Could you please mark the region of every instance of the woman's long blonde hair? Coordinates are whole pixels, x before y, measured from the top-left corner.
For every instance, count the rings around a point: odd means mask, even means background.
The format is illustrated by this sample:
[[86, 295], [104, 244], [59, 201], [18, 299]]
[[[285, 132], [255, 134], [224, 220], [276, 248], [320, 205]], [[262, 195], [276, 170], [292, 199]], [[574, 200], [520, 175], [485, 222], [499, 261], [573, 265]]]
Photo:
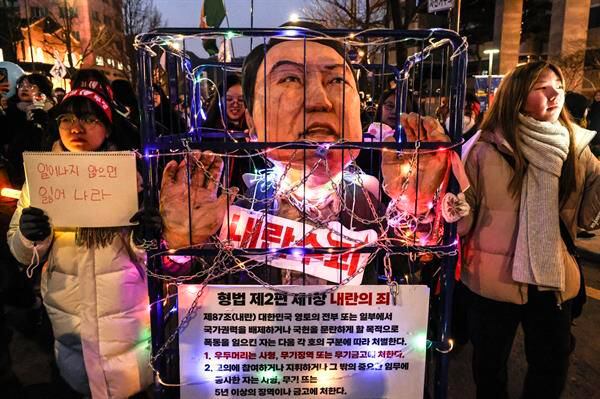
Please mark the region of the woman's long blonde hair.
[[[509, 185], [509, 191], [515, 196], [520, 194], [521, 189], [527, 166], [527, 162], [522, 152], [520, 138], [517, 133], [519, 124], [518, 113], [523, 110], [529, 93], [533, 88], [536, 81], [544, 70], [549, 69], [559, 77], [564, 88], [564, 77], [559, 67], [546, 61], [536, 61], [516, 67], [504, 77], [495, 95], [493, 103], [484, 117], [481, 127], [482, 131], [492, 131], [499, 129], [507, 141], [513, 149], [515, 162], [514, 175]], [[563, 166], [559, 182], [559, 194], [560, 202], [563, 203], [574, 188], [576, 172], [574, 137], [574, 131], [569, 113], [564, 105], [559, 116], [560, 123], [568, 129], [570, 138], [569, 154]]]

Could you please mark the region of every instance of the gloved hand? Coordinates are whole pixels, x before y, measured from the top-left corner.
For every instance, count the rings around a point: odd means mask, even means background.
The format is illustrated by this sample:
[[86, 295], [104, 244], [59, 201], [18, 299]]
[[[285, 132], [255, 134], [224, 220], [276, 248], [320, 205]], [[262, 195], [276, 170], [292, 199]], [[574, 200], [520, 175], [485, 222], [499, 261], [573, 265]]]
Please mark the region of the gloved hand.
[[133, 239], [135, 244], [138, 245], [146, 244], [154, 240], [159, 240], [162, 234], [163, 227], [162, 220], [159, 210], [156, 208], [142, 208], [135, 214], [134, 214], [130, 220], [131, 223], [138, 223], [133, 230]]
[[48, 217], [41, 208], [29, 207], [24, 209], [23, 208], [19, 223], [19, 229], [24, 237], [31, 241], [42, 241], [50, 235], [51, 231], [51, 227]]

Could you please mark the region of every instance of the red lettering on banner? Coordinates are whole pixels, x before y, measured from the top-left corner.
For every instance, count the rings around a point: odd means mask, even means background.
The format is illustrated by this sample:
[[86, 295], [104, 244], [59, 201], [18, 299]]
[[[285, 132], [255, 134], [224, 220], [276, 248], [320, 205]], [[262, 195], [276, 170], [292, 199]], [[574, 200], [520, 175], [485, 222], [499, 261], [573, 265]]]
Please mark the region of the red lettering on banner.
[[285, 227], [285, 231], [281, 242], [281, 247], [289, 247], [292, 243], [296, 241], [294, 237], [294, 230], [293, 228], [288, 226], [289, 227]]
[[[304, 245], [307, 247], [317, 248], [321, 248], [322, 246], [318, 241], [318, 236], [313, 230], [306, 235], [304, 239]], [[305, 258], [306, 265], [309, 265], [311, 261], [315, 261], [319, 262], [323, 260], [324, 256], [322, 255], [310, 255]]]
[[251, 237], [250, 238], [251, 235], [254, 231], [254, 225], [257, 219], [250, 217], [249, 216], [246, 223], [246, 227], [242, 238], [240, 247], [243, 248], [252, 248], [247, 246], [247, 244]]
[[283, 231], [283, 226], [277, 224], [272, 222], [267, 222], [264, 234], [265, 235], [264, 240], [267, 243], [279, 244], [281, 240], [281, 235]]
[[241, 236], [237, 233], [238, 223], [240, 219], [240, 215], [236, 213], [232, 217], [232, 219], [230, 223], [229, 238], [233, 241], [241, 241]]
[[[259, 239], [261, 234], [260, 234], [263, 228], [263, 220], [259, 220], [255, 228], [249, 233], [251, 233], [250, 238], [250, 242], [248, 248], [258, 248], [258, 239]], [[252, 227], [250, 223], [248, 223], [248, 227]], [[264, 249], [264, 244], [263, 247]]]

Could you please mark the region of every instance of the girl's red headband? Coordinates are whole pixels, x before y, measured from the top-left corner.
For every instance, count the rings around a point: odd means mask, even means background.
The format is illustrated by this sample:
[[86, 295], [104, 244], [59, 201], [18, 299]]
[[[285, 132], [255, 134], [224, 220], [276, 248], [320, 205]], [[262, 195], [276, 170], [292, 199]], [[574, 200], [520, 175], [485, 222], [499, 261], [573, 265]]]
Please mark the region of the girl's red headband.
[[112, 115], [112, 111], [110, 106], [108, 102], [98, 93], [94, 91], [88, 89], [82, 88], [78, 88], [73, 90], [66, 94], [63, 100], [64, 101], [71, 97], [77, 97], [75, 96], [83, 97], [87, 98], [92, 101], [100, 107], [103, 111], [111, 123], [113, 122]]

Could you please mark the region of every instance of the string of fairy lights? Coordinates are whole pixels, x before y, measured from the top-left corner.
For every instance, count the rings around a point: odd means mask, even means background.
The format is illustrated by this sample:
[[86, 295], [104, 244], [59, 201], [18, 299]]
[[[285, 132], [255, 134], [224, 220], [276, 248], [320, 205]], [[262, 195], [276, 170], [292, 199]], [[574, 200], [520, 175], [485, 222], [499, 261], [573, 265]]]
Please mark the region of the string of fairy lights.
[[[162, 380], [156, 363], [196, 314], [199, 299], [205, 287], [212, 282], [234, 273], [244, 273], [259, 285], [275, 292], [292, 295], [281, 286], [274, 286], [254, 272], [257, 267], [269, 264], [278, 257], [290, 255], [289, 248], [301, 250], [290, 254], [301, 259], [312, 255], [303, 253], [306, 236], [315, 230], [322, 229], [339, 236], [341, 240], [352, 241], [351, 237], [344, 233], [345, 228], [334, 228], [325, 220], [318, 219], [312, 209], [321, 205], [311, 203], [298, 193], [318, 168], [324, 168], [331, 188], [326, 199], [338, 205], [334, 216], [345, 214], [352, 220], [377, 230], [377, 239], [367, 243], [354, 242], [350, 247], [326, 249], [330, 254], [339, 255], [340, 263], [343, 256], [367, 249], [368, 260], [353, 273], [325, 289], [321, 287], [308, 295], [319, 295], [332, 293], [360, 274], [373, 259], [382, 253], [385, 277], [392, 293], [398, 291], [392, 270], [391, 255], [400, 254], [409, 255], [412, 260], [423, 254], [440, 258], [457, 255], [457, 242], [442, 247], [443, 225], [439, 209], [443, 186], [437, 189], [426, 214], [416, 215], [399, 206], [399, 201], [405, 201], [410, 179], [418, 170], [419, 157], [436, 154], [441, 151], [450, 151], [463, 142], [446, 145], [438, 149], [421, 149], [418, 140], [414, 149], [405, 149], [398, 152], [399, 156], [407, 159], [407, 172], [402, 183], [399, 195], [391, 200], [384, 212], [379, 211], [373, 196], [363, 182], [365, 175], [354, 161], [338, 176], [333, 176], [326, 156], [321, 158], [311, 167], [306, 169], [302, 178], [291, 184], [287, 183], [292, 163], [303, 150], [318, 148], [322, 144], [308, 140], [302, 140], [252, 152], [246, 151], [242, 144], [237, 152], [217, 152], [212, 150], [207, 154], [222, 158], [226, 163], [230, 159], [245, 159], [268, 158], [270, 153], [295, 146], [288, 162], [275, 168], [271, 175], [260, 175], [255, 178], [264, 181], [263, 190], [271, 190], [273, 195], [260, 198], [256, 194], [239, 192], [209, 172], [209, 165], [202, 164], [199, 151], [191, 149], [185, 140], [182, 144], [186, 149], [144, 154], [149, 158], [186, 158], [189, 164], [188, 173], [202, 173], [207, 181], [223, 194], [264, 209], [256, 226], [268, 225], [267, 211], [284, 202], [295, 210], [306, 227], [302, 237], [292, 242], [289, 247], [246, 250], [247, 242], [241, 242], [236, 248], [227, 240], [213, 236], [208, 243], [196, 244], [174, 249], [168, 249], [156, 242], [145, 242], [145, 248], [153, 251], [149, 257], [166, 259], [193, 250], [213, 249], [210, 257], [197, 256], [184, 258], [185, 264], [195, 264], [195, 271], [176, 276], [148, 269], [148, 277], [167, 283], [167, 287], [200, 281], [199, 288], [191, 305], [176, 327], [149, 362], [160, 384], [167, 386], [180, 386]], [[185, 79], [192, 82], [192, 98], [200, 98], [201, 85], [206, 82], [216, 88], [215, 82], [198, 74], [202, 64], [192, 69], [179, 43], [192, 39], [234, 39], [245, 35], [231, 31], [226, 33], [200, 33], [185, 35], [138, 35], [134, 43], [135, 48], [146, 52], [154, 58], [164, 51], [178, 58]], [[290, 40], [335, 40], [347, 47], [384, 48], [415, 39], [380, 38], [364, 42], [356, 39], [369, 30], [335, 38], [306, 28], [294, 27], [281, 29], [277, 36]], [[451, 45], [448, 39], [437, 40], [430, 36], [420, 41], [428, 44], [407, 59], [407, 67], [400, 72], [399, 79], [409, 80], [410, 68], [428, 58], [433, 51]], [[328, 144], [324, 152], [346, 149], [360, 149], [364, 151], [397, 151], [379, 146], [357, 145], [341, 140]], [[357, 190], [366, 202], [369, 216], [356, 212]], [[465, 39], [448, 57], [452, 59], [466, 51], [467, 44]], [[192, 116], [193, 120], [206, 119], [201, 102]], [[149, 306], [166, 305], [175, 294], [170, 294]], [[221, 105], [221, 93], [215, 89], [217, 103]], [[224, 129], [230, 139], [237, 143], [230, 131]], [[240, 70], [223, 65], [226, 70]], [[345, 197], [351, 192], [350, 201]], [[307, 147], [298, 149], [303, 143]]]

